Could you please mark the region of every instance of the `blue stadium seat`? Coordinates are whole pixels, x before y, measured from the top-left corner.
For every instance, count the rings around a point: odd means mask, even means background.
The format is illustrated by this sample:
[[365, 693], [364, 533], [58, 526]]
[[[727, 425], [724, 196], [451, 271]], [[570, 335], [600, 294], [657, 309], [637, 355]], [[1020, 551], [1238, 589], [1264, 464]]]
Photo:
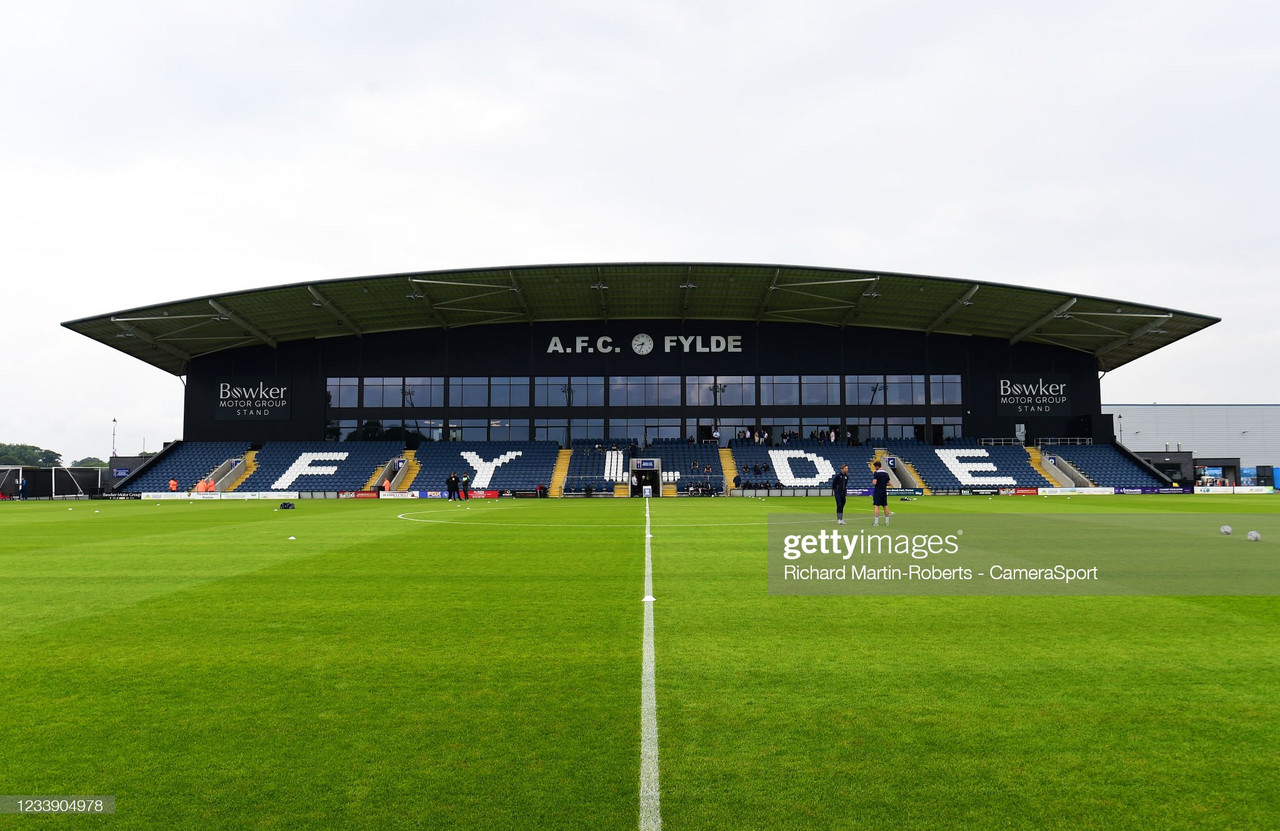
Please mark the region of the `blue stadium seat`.
[[347, 491], [363, 489], [375, 472], [389, 461], [403, 452], [403, 444], [399, 442], [376, 441], [368, 442], [274, 442], [266, 444], [256, 455], [257, 469], [236, 489], [242, 492], [293, 491]]
[[1159, 479], [1110, 443], [1090, 445], [1045, 445], [1040, 448], [1043, 454], [1060, 456], [1067, 460], [1097, 486], [1128, 488], [1165, 487], [1168, 483]]
[[249, 442], [178, 442], [165, 449], [161, 456], [136, 478], [128, 483], [124, 492], [135, 493], [168, 491], [170, 479], [176, 479], [182, 491], [194, 489], [196, 483], [204, 479], [224, 462], [244, 456], [251, 446]]

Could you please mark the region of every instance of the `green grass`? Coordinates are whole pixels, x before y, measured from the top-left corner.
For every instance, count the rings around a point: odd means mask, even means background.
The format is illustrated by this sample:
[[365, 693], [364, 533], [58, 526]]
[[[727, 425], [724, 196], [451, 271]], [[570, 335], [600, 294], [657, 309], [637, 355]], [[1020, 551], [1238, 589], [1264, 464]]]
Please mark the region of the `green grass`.
[[[644, 504], [638, 500], [515, 500], [472, 504], [372, 501], [300, 501], [297, 511], [276, 511], [273, 502], [91, 502], [0, 504], [0, 794], [114, 794], [117, 813], [109, 819], [45, 818], [51, 827], [101, 821], [120, 828], [633, 828], [637, 825]], [[765, 522], [769, 512], [828, 514], [829, 499], [653, 500], [652, 516], [662, 810], [666, 828], [1275, 828], [1280, 819], [1280, 600], [1274, 597], [774, 597], [766, 593]], [[1280, 556], [1280, 497], [1198, 497], [934, 498], [898, 506], [895, 531], [909, 532], [914, 515], [953, 515], [960, 525], [1012, 513], [1055, 534], [1068, 527], [1081, 546], [1203, 547], [1207, 556]], [[1234, 538], [1216, 535], [1223, 516], [1237, 520]], [[1253, 526], [1265, 535], [1256, 545], [1241, 538]]]

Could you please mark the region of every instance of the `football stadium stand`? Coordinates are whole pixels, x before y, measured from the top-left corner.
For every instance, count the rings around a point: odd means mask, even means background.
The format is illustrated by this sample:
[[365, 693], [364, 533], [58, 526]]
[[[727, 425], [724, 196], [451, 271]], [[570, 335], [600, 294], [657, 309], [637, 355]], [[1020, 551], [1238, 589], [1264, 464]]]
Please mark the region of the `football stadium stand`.
[[648, 446], [634, 451], [637, 458], [661, 458], [663, 484], [674, 484], [678, 493], [697, 493], [702, 494], [723, 492], [724, 477], [717, 445], [707, 445], [691, 443], [684, 439], [672, 438], [668, 439], [656, 439]]
[[314, 442], [274, 442], [266, 444], [256, 455], [257, 470], [235, 489], [239, 492], [294, 491], [352, 491], [362, 489], [374, 473], [391, 459], [401, 455], [403, 443], [382, 441], [338, 443], [318, 441]]
[[[920, 440], [879, 438], [852, 446], [810, 438], [772, 445], [758, 444], [746, 438], [729, 442], [735, 470], [725, 471], [719, 447], [680, 439], [658, 439], [646, 446], [603, 439], [574, 439], [564, 482], [565, 495], [607, 494], [626, 484], [631, 458], [660, 458], [664, 485], [680, 494], [724, 493], [726, 480], [739, 476], [742, 489], [826, 488], [842, 463], [850, 465], [850, 485], [855, 488], [869, 485], [870, 463], [879, 456], [892, 455], [909, 465], [922, 488], [951, 491], [980, 487], [1053, 487], [1064, 483], [1051, 482], [1035, 467], [1034, 454], [1019, 444], [994, 444], [963, 436], [936, 447]], [[219, 489], [246, 492], [294, 491], [325, 492], [362, 490], [389, 462], [405, 453], [402, 444], [394, 441], [350, 442], [272, 442], [256, 452], [256, 469], [237, 485], [224, 475]], [[421, 443], [413, 461], [421, 470], [398, 485], [401, 490], [443, 491], [445, 480], [452, 472], [470, 475], [472, 490], [531, 491], [552, 485], [560, 447], [551, 441], [450, 441]], [[168, 447], [122, 488], [131, 493], [167, 491], [171, 478], [185, 491], [251, 452], [247, 442], [176, 442]], [[1046, 444], [1038, 448], [1042, 470], [1050, 458], [1060, 459], [1080, 484], [1122, 488], [1162, 487], [1168, 484], [1113, 444]]]
[[443, 491], [447, 477], [454, 472], [471, 475], [471, 490], [498, 490], [527, 491], [550, 486], [559, 450], [558, 443], [547, 441], [451, 441], [447, 442], [424, 442], [418, 448], [416, 457], [422, 468], [411, 487], [416, 490]]
[[612, 493], [616, 482], [624, 480], [626, 467], [625, 450], [604, 439], [576, 439], [571, 444], [572, 453], [565, 485], [565, 494]]
[[755, 443], [748, 439], [732, 439], [731, 446], [743, 489], [772, 489], [798, 487], [829, 487], [832, 478], [842, 464], [849, 464], [850, 487], [869, 487], [871, 472], [870, 463], [876, 453], [873, 447], [856, 445], [851, 446], [810, 439], [795, 440], [773, 446]]
[[919, 441], [872, 439], [872, 443], [891, 448], [895, 455], [912, 465], [923, 480], [923, 484], [933, 490], [955, 490], [977, 487], [1049, 487], [1054, 485], [1033, 468], [1025, 448], [1019, 445], [981, 445], [977, 439], [959, 438], [950, 441], [940, 447], [934, 447]]
[[1050, 445], [1041, 445], [1041, 453], [1047, 456], [1058, 456], [1066, 459], [1096, 485], [1106, 487], [1135, 488], [1168, 486], [1168, 482], [1159, 479], [1113, 445], [1105, 444], [1079, 445]]
[[226, 461], [242, 457], [250, 448], [249, 442], [174, 442], [151, 464], [139, 472], [137, 476], [125, 483], [121, 491], [133, 493], [168, 491], [170, 479], [176, 479], [180, 490], [184, 491], [193, 490], [197, 482], [205, 478]]

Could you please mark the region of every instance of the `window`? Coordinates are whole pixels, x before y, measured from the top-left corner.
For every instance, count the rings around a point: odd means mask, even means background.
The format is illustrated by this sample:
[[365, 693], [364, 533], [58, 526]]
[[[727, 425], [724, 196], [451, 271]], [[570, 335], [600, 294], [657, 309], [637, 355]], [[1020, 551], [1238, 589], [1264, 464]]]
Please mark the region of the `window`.
[[449, 379], [449, 407], [481, 407], [488, 406], [488, 377], [454, 377]]
[[326, 379], [326, 397], [328, 406], [336, 408], [353, 408], [359, 406], [359, 379], [352, 377], [334, 377]]
[[887, 422], [887, 438], [900, 438], [926, 440], [924, 424], [927, 420], [923, 417], [888, 417]]
[[352, 439], [357, 436], [359, 421], [352, 419], [346, 419], [342, 420], [329, 420], [326, 424], [325, 441], [344, 441]]
[[838, 418], [804, 418], [801, 422], [801, 438], [816, 439], [822, 441], [830, 441], [830, 435], [833, 430], [836, 434], [837, 441], [842, 441], [846, 435]]
[[755, 404], [755, 376], [709, 376], [688, 376], [684, 379], [686, 402], [688, 406], [750, 406]]
[[680, 376], [609, 376], [609, 405], [634, 407], [645, 406], [651, 407], [662, 406], [680, 407], [682, 382]]
[[553, 406], [595, 407], [604, 406], [604, 378], [599, 376], [541, 376], [533, 378], [534, 407]]
[[885, 403], [885, 379], [883, 375], [855, 375], [846, 377], [846, 403], [867, 406], [881, 405]]
[[933, 417], [931, 422], [934, 443], [941, 443], [947, 440], [962, 437], [962, 419], [958, 417]]
[[408, 377], [404, 379], [403, 398], [403, 406], [407, 408], [442, 408], [444, 404], [444, 377]]
[[495, 441], [527, 441], [529, 437], [529, 419], [490, 419], [488, 440]]
[[402, 378], [365, 377], [363, 381], [363, 407], [401, 407], [401, 396]]
[[[411, 408], [442, 407], [444, 403], [443, 378], [402, 377], [365, 377], [363, 381], [363, 406], [373, 408]], [[354, 388], [349, 389], [347, 384], [339, 383], [338, 399], [351, 402], [340, 406], [354, 406]], [[334, 398], [332, 381], [347, 382], [357, 379], [330, 379], [330, 398]]]
[[490, 381], [490, 405], [496, 407], [527, 407], [529, 403], [529, 379], [525, 377], [492, 377]]
[[930, 402], [935, 405], [962, 405], [962, 387], [960, 375], [930, 375]]
[[797, 405], [799, 401], [799, 376], [760, 376], [760, 404], [765, 405]]
[[447, 431], [450, 441], [483, 441], [487, 439], [488, 421], [484, 419], [450, 419]]
[[534, 439], [541, 441], [554, 441], [568, 448], [570, 440], [579, 439], [592, 439], [603, 440], [605, 436], [604, 419], [560, 418], [558, 419], [535, 419], [534, 424]]
[[603, 439], [605, 434], [604, 419], [582, 419], [574, 418], [569, 425], [570, 439]]
[[443, 436], [443, 425], [441, 419], [406, 419], [405, 422], [406, 441], [410, 448], [416, 448], [422, 441], [440, 441]]
[[884, 418], [876, 417], [852, 417], [847, 420], [849, 432], [853, 443], [860, 444], [873, 439], [886, 437], [886, 427]]
[[888, 405], [921, 405], [926, 404], [924, 375], [888, 375], [886, 379], [885, 400]]
[[686, 376], [685, 381], [685, 388], [686, 401], [689, 406], [713, 406], [717, 401], [719, 394], [715, 388], [717, 383], [715, 376]]
[[761, 419], [761, 434], [768, 434], [767, 444], [778, 445], [782, 443], [784, 435], [792, 436], [798, 433], [800, 429], [800, 422], [799, 418], [780, 417]]
[[801, 376], [801, 403], [805, 405], [840, 405], [840, 377], [835, 375], [828, 376]]

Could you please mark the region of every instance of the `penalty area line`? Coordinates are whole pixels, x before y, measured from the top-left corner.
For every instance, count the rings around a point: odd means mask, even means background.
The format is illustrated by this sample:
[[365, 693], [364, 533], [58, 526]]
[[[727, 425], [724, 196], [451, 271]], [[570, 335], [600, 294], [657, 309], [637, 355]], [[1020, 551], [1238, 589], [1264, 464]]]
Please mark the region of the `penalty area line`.
[[649, 500], [645, 499], [645, 581], [641, 704], [640, 814], [639, 819], [639, 831], [656, 831], [661, 828], [656, 700], [652, 575], [652, 539]]

